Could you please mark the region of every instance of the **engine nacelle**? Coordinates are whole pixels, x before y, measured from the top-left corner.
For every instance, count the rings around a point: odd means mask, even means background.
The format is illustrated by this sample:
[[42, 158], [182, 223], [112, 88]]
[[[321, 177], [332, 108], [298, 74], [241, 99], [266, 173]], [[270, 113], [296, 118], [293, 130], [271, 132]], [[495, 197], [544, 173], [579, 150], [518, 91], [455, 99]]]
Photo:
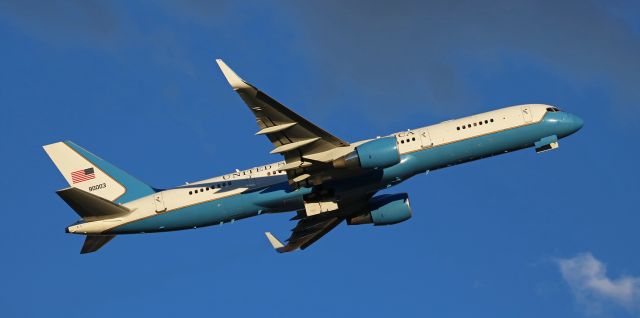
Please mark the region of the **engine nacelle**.
[[408, 195], [404, 193], [399, 194], [383, 195], [372, 198], [368, 203], [370, 212], [346, 219], [349, 225], [372, 224], [377, 226], [382, 225], [389, 225], [399, 223], [407, 220], [412, 217], [412, 212], [409, 201]]
[[385, 137], [372, 140], [356, 147], [356, 150], [340, 158], [333, 161], [334, 168], [384, 168], [392, 166], [400, 162], [400, 155], [398, 149], [397, 141], [395, 137]]

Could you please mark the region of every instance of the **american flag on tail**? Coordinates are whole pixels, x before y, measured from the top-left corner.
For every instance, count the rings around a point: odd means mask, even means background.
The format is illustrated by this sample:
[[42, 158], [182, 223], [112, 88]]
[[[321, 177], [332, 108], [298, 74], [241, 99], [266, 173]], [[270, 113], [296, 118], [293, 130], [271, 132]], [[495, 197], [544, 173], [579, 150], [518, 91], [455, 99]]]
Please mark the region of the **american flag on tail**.
[[72, 172], [71, 171], [72, 183], [74, 184], [82, 182], [96, 178], [95, 177], [94, 168], [89, 168], [80, 170]]

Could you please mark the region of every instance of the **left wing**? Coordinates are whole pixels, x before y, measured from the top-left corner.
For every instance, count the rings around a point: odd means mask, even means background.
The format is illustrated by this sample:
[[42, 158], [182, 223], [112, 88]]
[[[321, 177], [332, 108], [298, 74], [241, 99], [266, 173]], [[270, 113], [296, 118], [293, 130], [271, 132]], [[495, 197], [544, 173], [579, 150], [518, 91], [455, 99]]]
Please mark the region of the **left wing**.
[[260, 130], [255, 135], [266, 135], [273, 145], [272, 154], [278, 153], [284, 156], [286, 164], [282, 169], [288, 172], [290, 183], [299, 183], [315, 174], [309, 171], [318, 169], [305, 169], [316, 163], [327, 162], [349, 152], [348, 143], [322, 129], [299, 115], [242, 79], [219, 58], [217, 62], [224, 75], [231, 86], [237, 92], [253, 113]]
[[336, 216], [326, 218], [316, 217], [304, 218], [299, 221], [295, 228], [292, 229], [292, 233], [285, 246], [269, 232], [265, 232], [265, 234], [276, 251], [283, 253], [294, 251], [301, 248], [303, 250], [315, 242], [342, 222], [344, 218]]
[[311, 216], [307, 216], [306, 210], [300, 210], [297, 215], [290, 220], [299, 220], [297, 224], [292, 230], [291, 236], [286, 240], [287, 244], [285, 245], [277, 239], [269, 232], [264, 232], [274, 249], [280, 253], [290, 252], [299, 249], [305, 249], [314, 243], [350, 216], [366, 211], [369, 200], [375, 193], [366, 193], [368, 194], [354, 195], [350, 196], [347, 202], [341, 202], [341, 206], [338, 210]]

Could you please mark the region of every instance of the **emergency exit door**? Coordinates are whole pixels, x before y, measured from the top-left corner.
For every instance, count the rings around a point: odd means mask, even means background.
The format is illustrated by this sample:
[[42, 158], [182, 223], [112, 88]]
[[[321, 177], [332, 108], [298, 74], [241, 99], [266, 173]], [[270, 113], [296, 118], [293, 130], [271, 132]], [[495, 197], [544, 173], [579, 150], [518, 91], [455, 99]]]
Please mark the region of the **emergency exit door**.
[[154, 194], [154, 202], [157, 214], [158, 213], [163, 212], [167, 210], [164, 202], [163, 197], [161, 192], [159, 192]]
[[527, 123], [532, 121], [532, 116], [531, 109], [528, 105], [525, 105], [521, 106], [521, 109], [523, 116], [524, 119]]
[[426, 129], [425, 129], [420, 132], [420, 136], [421, 146], [423, 149], [432, 147], [434, 145], [433, 142], [430, 137], [429, 131]]

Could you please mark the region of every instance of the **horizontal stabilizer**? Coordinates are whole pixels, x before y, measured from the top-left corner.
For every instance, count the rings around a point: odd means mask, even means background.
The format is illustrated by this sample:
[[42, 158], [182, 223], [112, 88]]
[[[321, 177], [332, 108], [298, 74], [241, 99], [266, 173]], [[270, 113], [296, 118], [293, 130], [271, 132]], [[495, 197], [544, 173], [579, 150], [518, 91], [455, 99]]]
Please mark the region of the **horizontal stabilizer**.
[[131, 211], [123, 206], [113, 203], [113, 202], [77, 188], [68, 188], [57, 191], [57, 193], [74, 211], [84, 219], [94, 220], [99, 219], [111, 218], [127, 214]]
[[88, 235], [86, 238], [80, 253], [83, 254], [94, 252], [101, 248], [103, 246], [115, 237], [117, 235]]

